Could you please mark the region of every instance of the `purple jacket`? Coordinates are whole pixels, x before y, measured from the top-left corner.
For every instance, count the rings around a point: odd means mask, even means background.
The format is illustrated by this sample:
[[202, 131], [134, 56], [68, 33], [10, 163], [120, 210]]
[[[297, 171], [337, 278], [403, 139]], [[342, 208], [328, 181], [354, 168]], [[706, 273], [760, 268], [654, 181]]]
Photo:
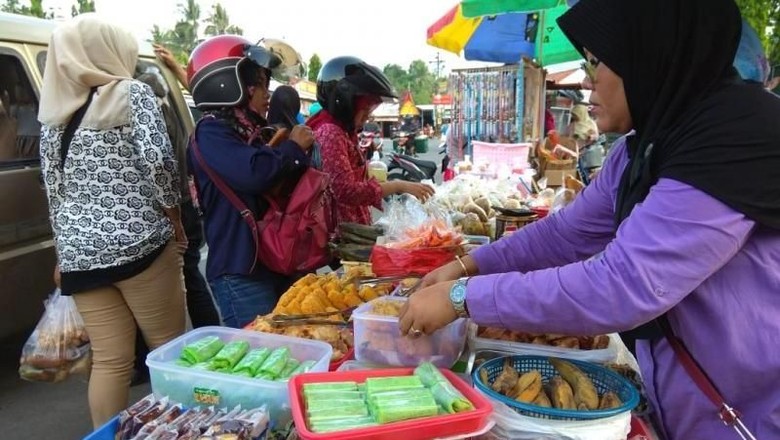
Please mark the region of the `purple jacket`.
[[[599, 176], [567, 208], [472, 254], [482, 275], [469, 281], [467, 304], [472, 317], [478, 324], [533, 332], [596, 334], [628, 330], [668, 312], [671, 326], [726, 399], [743, 414], [743, 421], [759, 439], [780, 439], [780, 231], [764, 228], [707, 194], [678, 181], [662, 178], [616, 231], [613, 220], [618, 183], [628, 160], [624, 140], [617, 141]], [[737, 439], [736, 433], [719, 421], [716, 409], [685, 373], [665, 339], [654, 342], [637, 342], [638, 359], [649, 397], [670, 440], [712, 439]]]

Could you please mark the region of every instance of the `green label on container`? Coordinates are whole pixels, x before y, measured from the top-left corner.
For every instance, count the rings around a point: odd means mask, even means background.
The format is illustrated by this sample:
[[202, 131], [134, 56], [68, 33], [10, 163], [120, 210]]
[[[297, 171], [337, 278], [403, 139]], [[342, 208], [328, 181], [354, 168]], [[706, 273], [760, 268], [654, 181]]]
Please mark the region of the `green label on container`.
[[218, 405], [220, 402], [220, 394], [218, 390], [211, 389], [205, 388], [195, 387], [193, 391], [193, 397], [196, 402], [204, 404], [214, 405]]

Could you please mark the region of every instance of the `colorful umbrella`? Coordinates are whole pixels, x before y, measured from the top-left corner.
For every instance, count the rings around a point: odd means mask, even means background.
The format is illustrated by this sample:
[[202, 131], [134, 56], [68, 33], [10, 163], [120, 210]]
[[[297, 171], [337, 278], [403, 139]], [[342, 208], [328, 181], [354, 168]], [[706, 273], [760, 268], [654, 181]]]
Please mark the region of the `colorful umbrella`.
[[[540, 64], [546, 65], [581, 59], [580, 55], [571, 45], [554, 20], [569, 8], [563, 0], [506, 0], [500, 1], [478, 0], [466, 0], [452, 9], [428, 29], [428, 44], [463, 56], [468, 60], [474, 60], [507, 63], [516, 63], [524, 56], [537, 59]], [[531, 8], [518, 12], [505, 13], [500, 8], [516, 7], [520, 3], [532, 7], [554, 7], [536, 12]], [[463, 14], [466, 10], [472, 15], [480, 11], [498, 11], [500, 15], [488, 15], [469, 18]]]

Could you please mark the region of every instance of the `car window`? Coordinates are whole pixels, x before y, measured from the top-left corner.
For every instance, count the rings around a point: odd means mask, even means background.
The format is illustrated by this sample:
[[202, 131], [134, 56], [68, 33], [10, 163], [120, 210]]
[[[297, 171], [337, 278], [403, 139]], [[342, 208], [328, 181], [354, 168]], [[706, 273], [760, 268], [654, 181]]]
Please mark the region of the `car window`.
[[42, 78], [44, 74], [48, 51], [44, 50], [40, 52], [39, 52], [37, 56], [36, 57], [36, 61], [38, 69], [40, 73], [40, 74]]
[[38, 100], [25, 69], [20, 59], [12, 53], [6, 52], [0, 52], [0, 167], [4, 168], [39, 163], [40, 127], [37, 116], [38, 112]]

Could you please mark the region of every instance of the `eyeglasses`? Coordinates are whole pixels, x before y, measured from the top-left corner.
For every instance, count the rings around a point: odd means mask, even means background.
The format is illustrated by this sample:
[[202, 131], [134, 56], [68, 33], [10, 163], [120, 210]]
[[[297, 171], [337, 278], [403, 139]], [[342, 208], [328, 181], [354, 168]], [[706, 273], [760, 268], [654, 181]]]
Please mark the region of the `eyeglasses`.
[[594, 57], [589, 59], [588, 59], [581, 64], [581, 68], [585, 71], [587, 77], [591, 83], [595, 83], [596, 70], [601, 61]]

